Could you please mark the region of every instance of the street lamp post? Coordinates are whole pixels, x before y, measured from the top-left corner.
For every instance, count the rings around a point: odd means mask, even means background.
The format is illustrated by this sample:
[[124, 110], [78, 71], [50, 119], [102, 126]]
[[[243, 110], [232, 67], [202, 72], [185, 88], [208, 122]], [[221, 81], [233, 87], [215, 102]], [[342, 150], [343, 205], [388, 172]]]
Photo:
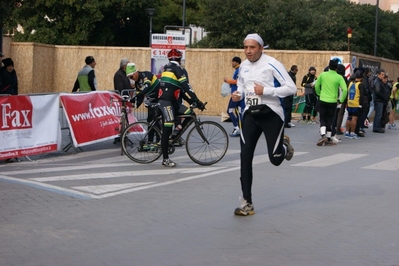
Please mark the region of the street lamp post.
[[377, 0], [376, 3], [376, 7], [375, 24], [375, 31], [374, 38], [375, 36], [374, 43], [374, 56], [378, 55], [377, 54], [377, 43], [378, 27], [378, 18], [379, 4], [379, 0]]
[[349, 27], [347, 30], [348, 44], [348, 51], [350, 51], [350, 40], [352, 37], [352, 28]]
[[186, 8], [186, 2], [187, 1], [183, 0], [183, 14], [182, 21], [182, 25], [183, 31], [182, 29], [182, 33], [185, 37], [185, 24]]
[[156, 9], [154, 8], [146, 8], [146, 10], [149, 16], [150, 20], [149, 37], [149, 47], [151, 47], [152, 41], [152, 17], [154, 16]]

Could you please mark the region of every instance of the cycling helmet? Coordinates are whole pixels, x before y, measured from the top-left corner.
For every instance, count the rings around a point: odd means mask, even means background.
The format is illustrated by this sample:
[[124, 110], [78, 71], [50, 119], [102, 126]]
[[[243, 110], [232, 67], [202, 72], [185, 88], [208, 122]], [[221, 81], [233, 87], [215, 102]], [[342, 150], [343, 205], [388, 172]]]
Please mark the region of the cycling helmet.
[[180, 61], [182, 57], [182, 52], [176, 49], [173, 49], [169, 51], [167, 55], [169, 60], [178, 61]]

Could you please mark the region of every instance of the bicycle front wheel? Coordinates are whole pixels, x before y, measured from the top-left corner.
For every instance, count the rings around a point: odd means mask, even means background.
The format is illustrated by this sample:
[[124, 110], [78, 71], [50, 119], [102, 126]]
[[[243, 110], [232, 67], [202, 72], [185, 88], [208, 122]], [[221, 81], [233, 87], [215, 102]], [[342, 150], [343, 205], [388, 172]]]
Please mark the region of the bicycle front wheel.
[[136, 122], [131, 124], [126, 128], [122, 134], [121, 139], [122, 148], [127, 157], [135, 162], [145, 164], [150, 163], [155, 161], [162, 155], [160, 143], [161, 137], [161, 132], [158, 127], [154, 127], [150, 128], [150, 124], [146, 122]]
[[186, 144], [186, 149], [187, 153], [191, 160], [200, 165], [211, 165], [216, 163], [222, 159], [226, 153], [228, 148], [229, 143], [229, 139], [227, 134], [223, 127], [217, 123], [212, 121], [202, 121], [199, 126], [201, 132], [198, 131], [196, 125], [191, 129], [187, 135]]

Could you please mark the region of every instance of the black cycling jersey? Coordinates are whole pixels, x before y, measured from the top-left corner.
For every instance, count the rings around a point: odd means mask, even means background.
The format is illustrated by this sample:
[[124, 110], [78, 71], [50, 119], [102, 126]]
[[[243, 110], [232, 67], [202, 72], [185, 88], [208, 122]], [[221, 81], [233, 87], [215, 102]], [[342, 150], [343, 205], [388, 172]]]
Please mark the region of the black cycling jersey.
[[185, 94], [186, 92], [190, 97], [192, 102], [198, 101], [197, 97], [188, 83], [186, 75], [184, 69], [179, 66], [177, 62], [172, 62], [166, 65], [164, 71], [161, 76], [159, 93], [158, 96], [159, 100], [178, 101], [181, 93]]
[[137, 95], [138, 106], [136, 107], [140, 106], [144, 99], [144, 95], [146, 96], [149, 102], [154, 103], [158, 101], [159, 85], [160, 83], [158, 78], [152, 73], [148, 71], [142, 71], [144, 72], [139, 72], [138, 80], [135, 84], [136, 89], [140, 90]]

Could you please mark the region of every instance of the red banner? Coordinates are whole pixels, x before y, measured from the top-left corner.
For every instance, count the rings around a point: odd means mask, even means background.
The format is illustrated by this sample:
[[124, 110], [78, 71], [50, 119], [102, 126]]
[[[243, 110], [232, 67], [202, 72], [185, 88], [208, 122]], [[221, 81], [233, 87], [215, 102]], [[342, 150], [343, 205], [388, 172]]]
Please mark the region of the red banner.
[[[61, 94], [60, 97], [69, 126], [73, 142], [75, 147], [82, 146], [117, 137], [120, 130], [121, 111], [122, 101], [117, 101], [122, 99], [120, 95], [116, 93], [105, 91], [95, 91], [95, 92], [72, 94]], [[137, 121], [132, 112], [132, 105], [127, 102], [128, 119], [128, 123], [132, 123]]]

